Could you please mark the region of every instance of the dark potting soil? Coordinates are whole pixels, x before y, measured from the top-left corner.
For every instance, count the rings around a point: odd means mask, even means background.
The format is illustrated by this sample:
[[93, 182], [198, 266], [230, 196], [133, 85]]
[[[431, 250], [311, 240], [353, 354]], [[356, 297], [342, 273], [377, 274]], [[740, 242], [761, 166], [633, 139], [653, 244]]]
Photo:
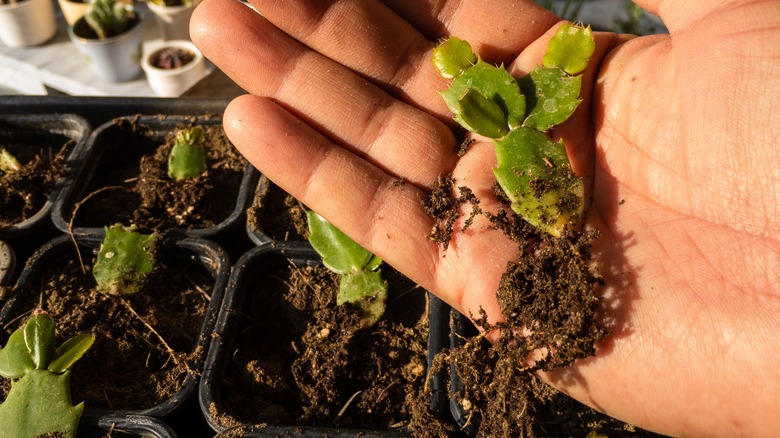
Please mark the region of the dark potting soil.
[[270, 181], [263, 179], [264, 185], [256, 193], [251, 206], [247, 211], [248, 228], [257, 232], [262, 232], [275, 241], [306, 241], [308, 237], [308, 226], [305, 206], [299, 201]]
[[[84, 401], [87, 408], [142, 410], [158, 405], [173, 395], [181, 388], [185, 378], [191, 370], [189, 363], [201, 357], [204, 353], [195, 348], [209, 301], [213, 279], [200, 269], [174, 261], [165, 261], [152, 272], [143, 289], [135, 295], [125, 298], [104, 295], [96, 291], [89, 263], [84, 274], [75, 253], [72, 257], [46, 269], [39, 284], [32, 285], [37, 289], [26, 291], [14, 321], [2, 328], [4, 340], [27, 319], [34, 308], [40, 306], [52, 316], [56, 325], [57, 344], [80, 333], [92, 333], [96, 338], [92, 348], [74, 366], [71, 377], [72, 400], [76, 403]], [[10, 380], [3, 379], [0, 394], [3, 400], [10, 386]], [[81, 254], [86, 260], [90, 254]]]
[[18, 172], [5, 173], [0, 170], [0, 228], [6, 228], [23, 221], [35, 215], [45, 204], [57, 181], [66, 174], [65, 158], [69, 150], [73, 145], [73, 141], [63, 135], [50, 133], [42, 137], [46, 139], [44, 144], [37, 143], [42, 136], [36, 136], [36, 144], [31, 145], [23, 136], [5, 139], [0, 147], [5, 149], [15, 157], [22, 167]]
[[[483, 437], [584, 436], [595, 430], [611, 436], [651, 436], [645, 432], [596, 412], [543, 384], [532, 373], [562, 367], [595, 354], [595, 343], [608, 333], [596, 313], [602, 300], [599, 291], [603, 281], [591, 262], [590, 248], [599, 233], [568, 230], [558, 239], [540, 232], [512, 213], [504, 212], [494, 215], [481, 211], [475, 198], [467, 188], [460, 188], [460, 198], [452, 197], [455, 180], [449, 175], [440, 180], [439, 185], [423, 202], [424, 209], [440, 223], [429, 236], [446, 247], [464, 205], [470, 203], [475, 214], [486, 214], [495, 228], [501, 230], [518, 245], [520, 256], [515, 262], [508, 264], [497, 291], [497, 298], [505, 320], [497, 325], [489, 325], [484, 314], [470, 316], [478, 326], [463, 336], [461, 346], [444, 352], [437, 357], [437, 368], [453, 365], [464, 389], [449, 395], [462, 406], [465, 425]], [[497, 329], [503, 334], [493, 345], [485, 341], [483, 333]], [[533, 362], [528, 362], [531, 351], [539, 353]], [[497, 193], [498, 199], [505, 199], [502, 193]]]
[[428, 330], [425, 292], [387, 268], [383, 270], [389, 281], [388, 306], [384, 317], [372, 327], [360, 331], [358, 313], [348, 306], [335, 306], [338, 278], [322, 267], [286, 267], [263, 276], [248, 294], [235, 352], [227, 369], [222, 391], [223, 405], [209, 407], [222, 426], [250, 424], [298, 425], [383, 430], [396, 430], [414, 427], [412, 423], [423, 423], [428, 413], [423, 394], [427, 376], [426, 347]]
[[[119, 222], [125, 225], [136, 224], [140, 229], [153, 230], [172, 227], [181, 228], [203, 228], [215, 226], [229, 217], [235, 208], [246, 161], [230, 143], [221, 126], [203, 126], [205, 137], [204, 147], [207, 155], [207, 171], [198, 176], [177, 182], [172, 181], [167, 175], [167, 161], [175, 131], [169, 134], [167, 141], [163, 144], [137, 134], [139, 144], [122, 148], [101, 160], [105, 164], [96, 171], [87, 193], [78, 205], [73, 225], [83, 227], [103, 227]], [[132, 126], [125, 129], [136, 130]], [[123, 120], [119, 124], [129, 123]]]

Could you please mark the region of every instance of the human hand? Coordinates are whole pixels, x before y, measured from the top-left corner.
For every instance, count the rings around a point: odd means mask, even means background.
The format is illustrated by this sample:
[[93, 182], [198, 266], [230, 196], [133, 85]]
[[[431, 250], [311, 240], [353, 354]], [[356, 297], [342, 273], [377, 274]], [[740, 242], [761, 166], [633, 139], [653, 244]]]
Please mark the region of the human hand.
[[[780, 154], [776, 146], [780, 131], [775, 103], [780, 95], [780, 7], [776, 2], [716, 1], [665, 2], [648, 0], [636, 2], [662, 17], [671, 34], [634, 38], [605, 34], [597, 35], [597, 49], [583, 83], [583, 102], [574, 117], [553, 132], [564, 140], [575, 170], [593, 189], [585, 224], [602, 232], [594, 250], [607, 283], [604, 313], [617, 320], [619, 329], [598, 345], [597, 355], [568, 367], [581, 377], [563, 386], [553, 373], [547, 377], [566, 393], [613, 416], [648, 429], [675, 435], [768, 435], [780, 429], [776, 414], [780, 397], [780, 369], [773, 363], [780, 354], [780, 224]], [[439, 176], [452, 173], [458, 184], [472, 188], [486, 211], [500, 208], [491, 190], [495, 160], [492, 144], [478, 140], [460, 160], [449, 114], [437, 92], [447, 86], [432, 67], [431, 52], [438, 39], [452, 34], [469, 41], [486, 62], [505, 63], [517, 77], [538, 65], [558, 19], [529, 1], [455, 2], [428, 0], [252, 1], [262, 16], [233, 0], [206, 0], [193, 15], [192, 38], [205, 54], [250, 94], [234, 100], [225, 112], [225, 129], [232, 141], [259, 170], [384, 260], [467, 315], [484, 308], [493, 320], [501, 319], [494, 294], [507, 262], [516, 256], [516, 246], [480, 219], [464, 232], [456, 233], [446, 251], [426, 237], [435, 223], [422, 209], [417, 198], [431, 190]]]

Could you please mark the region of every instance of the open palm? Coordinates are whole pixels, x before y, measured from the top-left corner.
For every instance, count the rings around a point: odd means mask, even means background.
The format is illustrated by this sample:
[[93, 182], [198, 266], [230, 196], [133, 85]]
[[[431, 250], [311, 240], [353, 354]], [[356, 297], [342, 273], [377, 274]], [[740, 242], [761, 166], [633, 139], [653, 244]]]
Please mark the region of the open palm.
[[[613, 416], [655, 431], [678, 435], [767, 435], [780, 429], [776, 413], [780, 401], [780, 295], [780, 167], [778, 105], [780, 89], [780, 3], [772, 1], [707, 1], [669, 2], [646, 0], [637, 3], [662, 16], [671, 34], [637, 38], [598, 34], [596, 54], [583, 83], [584, 102], [573, 118], [553, 133], [564, 139], [576, 172], [584, 177], [593, 191], [586, 224], [602, 232], [594, 251], [607, 282], [604, 315], [612, 321], [615, 332], [598, 346], [598, 355], [569, 367], [582, 378], [559, 389]], [[426, 0], [251, 1], [260, 14], [233, 0], [205, 0], [193, 17], [192, 36], [204, 54], [251, 94], [234, 100], [225, 112], [225, 128], [232, 141], [261, 172], [406, 275], [466, 314], [485, 309], [493, 320], [500, 318], [495, 297], [498, 281], [517, 248], [482, 219], [463, 232], [455, 233], [447, 251], [426, 237], [435, 223], [421, 208], [419, 198], [436, 186], [437, 177], [452, 173], [457, 185], [472, 188], [486, 210], [498, 209], [492, 190], [495, 158], [491, 143], [478, 141], [459, 159], [449, 112], [437, 92], [447, 86], [431, 64], [431, 52], [438, 39], [452, 35], [468, 40], [486, 61], [506, 64], [517, 77], [537, 66], [559, 20], [530, 1], [493, 0], [489, 2]]]

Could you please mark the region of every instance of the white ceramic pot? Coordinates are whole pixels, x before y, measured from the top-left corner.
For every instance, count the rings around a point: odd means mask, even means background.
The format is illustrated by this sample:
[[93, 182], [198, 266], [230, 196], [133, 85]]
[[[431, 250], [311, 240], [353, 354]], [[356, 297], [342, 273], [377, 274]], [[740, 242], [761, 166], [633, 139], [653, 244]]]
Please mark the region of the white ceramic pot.
[[[72, 25], [85, 14], [89, 6], [89, 1], [80, 2], [69, 0], [58, 0], [59, 6], [68, 25]], [[133, 0], [117, 0], [117, 2], [124, 3], [129, 5], [133, 5]]]
[[8, 5], [0, 5], [0, 40], [8, 47], [25, 47], [39, 45], [49, 40], [56, 34], [57, 26], [53, 6], [51, 0], [24, 0], [17, 3]]
[[150, 0], [146, 2], [150, 10], [154, 15], [163, 39], [168, 40], [175, 40], [190, 39], [189, 32], [189, 25], [190, 19], [195, 8], [200, 0], [193, 0], [190, 5], [174, 6], [166, 6], [157, 4]]
[[[149, 45], [142, 59], [141, 65], [146, 74], [149, 85], [158, 96], [165, 97], [178, 97], [202, 79], [206, 74], [205, 60], [202, 54], [190, 40], [172, 40], [153, 45]], [[195, 56], [190, 62], [180, 68], [166, 69], [155, 67], [151, 62], [159, 51], [167, 48], [179, 48], [190, 52]]]
[[139, 14], [139, 21], [130, 29], [122, 34], [101, 40], [97, 39], [84, 38], [81, 29], [88, 27], [83, 17], [78, 19], [74, 24], [68, 28], [68, 33], [71, 40], [82, 53], [90, 64], [93, 70], [101, 79], [112, 82], [119, 82], [131, 80], [140, 75], [141, 71], [140, 60], [142, 52], [142, 45], [144, 34], [144, 23]]

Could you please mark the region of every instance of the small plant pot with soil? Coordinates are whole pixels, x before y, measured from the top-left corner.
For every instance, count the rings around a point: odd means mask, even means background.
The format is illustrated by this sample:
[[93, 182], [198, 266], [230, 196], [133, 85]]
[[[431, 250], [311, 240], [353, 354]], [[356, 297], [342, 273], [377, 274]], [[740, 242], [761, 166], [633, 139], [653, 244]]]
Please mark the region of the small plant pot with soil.
[[[258, 173], [235, 149], [224, 134], [220, 117], [138, 116], [114, 119], [98, 127], [90, 138], [88, 146], [89, 153], [82, 173], [77, 178], [69, 179], [64, 192], [53, 210], [53, 222], [59, 230], [80, 234], [101, 235], [105, 227], [115, 223], [134, 224], [142, 229], [163, 231], [180, 235], [212, 237], [242, 222]], [[176, 144], [187, 144], [176, 139], [194, 128], [200, 131], [198, 144], [204, 155], [200, 157], [203, 170], [189, 177], [177, 179], [169, 174], [169, 162], [178, 160]]]
[[202, 79], [206, 74], [205, 60], [202, 54], [190, 40], [171, 40], [150, 48], [142, 59], [142, 66], [150, 86], [157, 95], [163, 97], [178, 97]]
[[144, 33], [144, 23], [142, 17], [133, 6], [111, 0], [95, 0], [89, 3], [89, 7], [84, 16], [75, 21], [68, 29], [69, 38], [82, 54], [94, 73], [102, 80], [110, 82], [121, 82], [131, 80], [140, 75], [142, 70], [140, 63]]
[[51, 39], [56, 34], [57, 24], [53, 6], [50, 0], [0, 0], [0, 41], [8, 47], [27, 47], [40, 45]]
[[81, 167], [87, 141], [91, 128], [88, 122], [80, 116], [69, 114], [34, 114], [30, 115], [0, 115], [0, 238], [11, 239], [26, 235], [49, 223], [52, 206], [64, 186], [66, 177], [76, 175]]
[[442, 409], [441, 398], [425, 395], [430, 357], [428, 343], [439, 348], [444, 324], [429, 324], [429, 309], [441, 307], [441, 302], [429, 300], [428, 293], [387, 267], [388, 294], [386, 312], [373, 326], [360, 328], [361, 316], [353, 306], [335, 304], [340, 282], [322, 263], [320, 257], [310, 248], [275, 248], [264, 245], [252, 249], [241, 258], [234, 268], [200, 387], [200, 404], [208, 422], [214, 430], [221, 433], [236, 427], [248, 436], [299, 434], [305, 436], [403, 436], [422, 423], [438, 424]]
[[150, 10], [154, 15], [164, 40], [172, 40], [189, 39], [189, 23], [193, 12], [200, 0], [148, 0], [147, 4]]
[[276, 246], [286, 246], [309, 247], [308, 238], [308, 228], [306, 216], [306, 206], [276, 185], [263, 175], [260, 175], [251, 205], [247, 210], [247, 232], [251, 241], [257, 245], [272, 244]]
[[[0, 313], [4, 339], [19, 327], [33, 310], [39, 308], [48, 313], [57, 323], [57, 338], [68, 339], [80, 334], [90, 334], [95, 338], [92, 347], [73, 367], [70, 385], [73, 402], [85, 404], [85, 415], [92, 416], [133, 414], [165, 418], [197, 396], [197, 387], [223, 295], [230, 268], [226, 252], [214, 242], [196, 238], [157, 238], [154, 245], [154, 261], [146, 278], [132, 295], [113, 288], [105, 289], [96, 279], [105, 275], [104, 268], [96, 268], [107, 260], [124, 260], [123, 250], [105, 251], [110, 245], [100, 239], [59, 236], [41, 247], [28, 262]], [[0, 392], [5, 399], [11, 381], [2, 378]]]
[[[72, 26], [77, 20], [84, 16], [89, 6], [89, 1], [87, 0], [82, 1], [76, 0], [58, 0], [58, 3], [63, 15], [68, 26]], [[123, 3], [129, 5], [133, 5], [133, 0], [116, 0], [120, 3]]]

